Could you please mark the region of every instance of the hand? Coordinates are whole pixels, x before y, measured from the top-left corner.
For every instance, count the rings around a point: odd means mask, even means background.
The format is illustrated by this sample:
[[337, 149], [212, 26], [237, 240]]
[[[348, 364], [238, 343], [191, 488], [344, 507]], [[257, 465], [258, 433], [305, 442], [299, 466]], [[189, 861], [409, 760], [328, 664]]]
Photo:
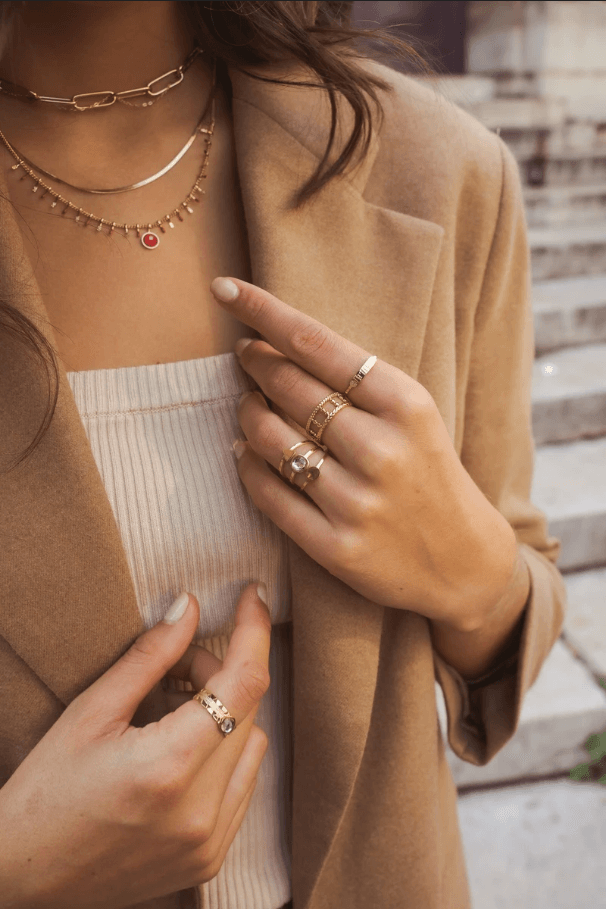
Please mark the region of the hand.
[[[208, 881], [217, 874], [246, 812], [268, 742], [264, 732], [252, 723], [260, 700], [268, 685], [268, 661], [271, 625], [267, 609], [256, 594], [256, 585], [249, 585], [239, 598], [234, 629], [224, 663], [202, 648], [189, 643], [198, 626], [199, 606], [192, 595], [182, 618], [174, 625], [161, 622], [140, 636], [122, 657], [69, 705], [0, 791], [1, 838], [0, 875], [1, 903], [7, 909], [119, 909]], [[141, 699], [167, 674], [190, 680], [197, 689], [208, 687], [236, 717], [236, 729], [225, 738], [208, 712], [188, 694], [186, 702], [157, 722], [138, 728], [129, 724]]]
[[[472, 480], [457, 455], [431, 393], [404, 372], [379, 359], [350, 395], [353, 406], [344, 407], [327, 425], [321, 440], [328, 450], [319, 477], [306, 485], [307, 498], [269, 467], [278, 468], [284, 450], [306, 437], [270, 408], [258, 392], [242, 398], [237, 416], [247, 441], [241, 446], [237, 470], [254, 503], [313, 559], [365, 597], [381, 605], [410, 610], [464, 631], [480, 627], [505, 589], [513, 568], [517, 545], [513, 529]], [[342, 392], [370, 353], [251, 283], [229, 278], [241, 291], [234, 301], [219, 301], [233, 316], [260, 334], [262, 339], [242, 339], [235, 345], [241, 364], [271, 402], [298, 427], [304, 427], [314, 407], [334, 390]], [[217, 297], [218, 281], [210, 287]]]

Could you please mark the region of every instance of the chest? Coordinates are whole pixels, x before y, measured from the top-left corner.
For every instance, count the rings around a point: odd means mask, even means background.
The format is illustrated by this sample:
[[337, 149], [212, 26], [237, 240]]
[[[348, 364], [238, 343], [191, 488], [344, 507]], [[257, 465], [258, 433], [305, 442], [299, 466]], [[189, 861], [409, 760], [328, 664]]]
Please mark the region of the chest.
[[[18, 206], [24, 244], [55, 334], [57, 352], [67, 371], [76, 371], [172, 362], [227, 353], [248, 329], [218, 306], [208, 287], [219, 274], [251, 281], [247, 233], [241, 200], [232, 131], [224, 127], [213, 139], [212, 152], [200, 204], [192, 204], [194, 214], [184, 213], [182, 222], [175, 218], [175, 229], [154, 228], [161, 243], [153, 250], [145, 249], [133, 231], [97, 232], [94, 224], [85, 228], [73, 222], [73, 215], [61, 217], [61, 202], [55, 209], [31, 196], [31, 181], [9, 180], [12, 201]], [[157, 217], [172, 210], [188, 194], [199, 170], [201, 156], [179, 164], [172, 172], [142, 190], [108, 196], [88, 195], [72, 200], [94, 214], [122, 223], [135, 223], [155, 212]], [[69, 188], [60, 187], [65, 197], [71, 199]]]

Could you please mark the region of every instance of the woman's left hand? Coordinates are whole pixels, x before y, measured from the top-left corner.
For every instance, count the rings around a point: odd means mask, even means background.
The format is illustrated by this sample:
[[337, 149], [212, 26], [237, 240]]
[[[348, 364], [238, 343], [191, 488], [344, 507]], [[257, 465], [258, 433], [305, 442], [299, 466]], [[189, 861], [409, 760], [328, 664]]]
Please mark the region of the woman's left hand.
[[[435, 401], [424, 387], [401, 370], [379, 359], [349, 396], [353, 406], [346, 406], [327, 424], [320, 442], [328, 448], [318, 477], [307, 484], [304, 495], [268, 467], [278, 468], [285, 449], [308, 437], [291, 426], [255, 392], [242, 397], [237, 415], [248, 444], [241, 444], [238, 472], [255, 505], [319, 564], [368, 599], [380, 605], [410, 610], [463, 631], [473, 631], [486, 622], [504, 590], [513, 569], [517, 543], [512, 527], [476, 485], [459, 460]], [[332, 391], [344, 392], [351, 379], [370, 354], [320, 323], [252, 284], [236, 279], [230, 279], [240, 289], [236, 300], [220, 302], [235, 317], [267, 339], [242, 339], [235, 346], [242, 366], [266, 396], [300, 427], [304, 427], [314, 407]], [[218, 282], [210, 287], [217, 299]]]

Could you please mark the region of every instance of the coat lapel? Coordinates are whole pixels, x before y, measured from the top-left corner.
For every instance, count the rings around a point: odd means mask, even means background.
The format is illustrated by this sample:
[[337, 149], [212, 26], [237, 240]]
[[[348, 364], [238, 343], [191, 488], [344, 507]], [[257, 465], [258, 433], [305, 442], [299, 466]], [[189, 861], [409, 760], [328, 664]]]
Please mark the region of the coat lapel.
[[[270, 86], [231, 72], [236, 151], [249, 239], [253, 282], [416, 378], [418, 372], [436, 270], [444, 231], [439, 225], [367, 202], [362, 196], [377, 163], [380, 141], [374, 134], [368, 155], [352, 178], [334, 180], [300, 212], [288, 211], [291, 194], [313, 172], [324, 151], [330, 115], [329, 105], [317, 91]], [[289, 548], [293, 598], [293, 702], [294, 724], [293, 834], [293, 890], [295, 907], [308, 905], [354, 785], [364, 749], [373, 703], [385, 609], [369, 602], [336, 579], [291, 542]], [[351, 130], [351, 119], [343, 109], [343, 122]], [[298, 91], [296, 103], [284, 94]], [[360, 364], [352, 364], [352, 375]]]
[[[248, 236], [253, 282], [417, 378], [443, 230], [439, 225], [365, 201], [363, 193], [373, 180], [381, 181], [380, 140], [373, 134], [368, 156], [353, 175], [335, 180], [298, 212], [288, 209], [293, 193], [314, 170], [323, 153], [331, 110], [321, 91], [268, 85], [230, 69], [237, 163]], [[61, 369], [58, 405], [51, 427], [38, 449], [21, 467], [0, 479], [3, 503], [0, 567], [8, 586], [2, 599], [0, 634], [65, 705], [110, 666], [143, 629], [122, 541], [65, 374]], [[373, 702], [384, 611], [355, 593], [290, 544], [293, 595], [294, 691], [294, 842], [293, 884], [296, 904], [302, 909], [308, 902], [351, 792], [365, 745]], [[9, 457], [29, 443], [39, 425], [45, 386], [25, 348], [11, 339], [0, 364], [2, 422], [8, 429]], [[3, 297], [35, 320], [51, 341], [52, 331], [9, 204], [1, 200], [0, 262]], [[352, 121], [342, 103], [345, 129], [336, 138], [347, 137]], [[7, 196], [5, 180], [0, 176], [0, 192]]]

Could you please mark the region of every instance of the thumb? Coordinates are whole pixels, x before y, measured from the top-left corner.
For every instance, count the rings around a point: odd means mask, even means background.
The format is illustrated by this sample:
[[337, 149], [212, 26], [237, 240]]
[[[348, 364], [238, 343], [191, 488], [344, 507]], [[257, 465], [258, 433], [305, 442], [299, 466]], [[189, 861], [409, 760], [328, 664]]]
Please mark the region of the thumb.
[[72, 702], [71, 707], [88, 714], [94, 714], [95, 725], [100, 724], [105, 731], [108, 725], [128, 726], [141, 701], [185, 653], [198, 626], [199, 608], [196, 598], [189, 593], [182, 593], [173, 603], [162, 620], [136, 638], [127, 651], [101, 676]]

